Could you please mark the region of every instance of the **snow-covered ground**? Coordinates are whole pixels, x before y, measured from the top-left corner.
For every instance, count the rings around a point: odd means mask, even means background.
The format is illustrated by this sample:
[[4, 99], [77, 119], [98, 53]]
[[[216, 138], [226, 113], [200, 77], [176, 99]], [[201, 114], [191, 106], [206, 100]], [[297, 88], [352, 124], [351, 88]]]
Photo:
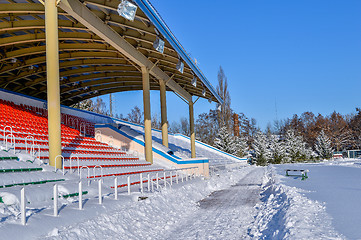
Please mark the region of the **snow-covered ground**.
[[[28, 211], [30, 215], [26, 226], [20, 225], [17, 217], [0, 218], [0, 235], [6, 239], [172, 239], [361, 239], [361, 232], [359, 225], [361, 218], [359, 202], [361, 198], [361, 165], [355, 160], [305, 164], [276, 165], [267, 167], [244, 166], [229, 170], [218, 171], [209, 179], [197, 178], [187, 182], [174, 183], [173, 187], [150, 193], [141, 194], [148, 199], [138, 201], [139, 193], [134, 193], [129, 196], [125, 193], [121, 193], [118, 200], [114, 200], [114, 194], [105, 194], [103, 205], [98, 204], [98, 199], [93, 197], [86, 198], [83, 210], [78, 210], [76, 198], [71, 201], [63, 201], [58, 217], [53, 217], [51, 206], [44, 208], [34, 208]], [[303, 180], [298, 177], [285, 177], [285, 169], [309, 169], [309, 179]]]
[[[346, 239], [361, 239], [361, 229], [360, 225], [361, 221], [361, 160], [351, 160], [326, 161], [322, 163], [312, 164], [303, 164], [281, 165], [276, 166], [277, 178], [280, 183], [301, 193], [311, 201], [315, 201], [324, 208], [328, 216], [327, 221], [330, 221], [335, 230], [342, 234]], [[289, 177], [285, 177], [285, 169], [309, 169], [308, 180], [302, 181], [299, 178]], [[319, 220], [324, 223], [324, 217]]]

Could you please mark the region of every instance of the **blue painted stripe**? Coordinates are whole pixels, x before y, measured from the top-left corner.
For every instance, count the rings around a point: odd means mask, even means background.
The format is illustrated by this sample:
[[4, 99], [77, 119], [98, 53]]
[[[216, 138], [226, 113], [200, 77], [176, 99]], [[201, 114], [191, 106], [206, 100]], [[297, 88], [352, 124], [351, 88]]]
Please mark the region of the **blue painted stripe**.
[[[207, 159], [201, 160], [203, 159], [193, 160], [177, 160], [177, 159], [162, 151], [153, 147], [152, 146], [152, 151], [173, 162], [177, 164], [186, 164], [205, 163], [209, 163], [209, 160]], [[141, 146], [145, 146], [144, 141], [138, 139], [125, 133], [122, 131], [110, 125], [106, 124], [97, 124], [96, 123], [95, 128], [109, 128], [118, 133], [124, 136], [141, 145]]]
[[[225, 152], [218, 149], [202, 142], [196, 140], [196, 144], [197, 143], [206, 147], [214, 150], [231, 157], [234, 158], [236, 158], [238, 160], [247, 160], [247, 158], [241, 158]], [[173, 135], [176, 136], [180, 136], [182, 137], [190, 140], [191, 139], [187, 136], [183, 135], [179, 133]]]
[[199, 78], [207, 87], [211, 92], [215, 98], [219, 101], [219, 103], [223, 104], [223, 100], [221, 98], [198, 67], [189, 56], [186, 52], [183, 47], [175, 37], [165, 23], [161, 18], [154, 8], [147, 0], [134, 0], [140, 8], [156, 27], [158, 30], [167, 40], [182, 58]]

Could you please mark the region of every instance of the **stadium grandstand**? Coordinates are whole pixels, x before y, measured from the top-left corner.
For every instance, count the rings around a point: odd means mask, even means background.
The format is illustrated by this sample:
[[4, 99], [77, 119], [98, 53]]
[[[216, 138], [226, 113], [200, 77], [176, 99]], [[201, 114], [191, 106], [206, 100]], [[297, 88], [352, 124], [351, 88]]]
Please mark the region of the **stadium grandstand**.
[[[230, 162], [247, 162], [195, 140], [193, 107], [199, 97], [222, 104], [222, 100], [195, 63], [189, 56], [153, 7], [147, 0], [121, 1], [117, 0], [0, 0], [0, 175], [0, 188], [16, 195], [21, 187], [26, 185], [32, 190], [27, 193], [28, 203], [45, 199], [50, 188], [41, 186], [59, 182], [66, 191], [62, 193], [63, 198], [83, 193], [73, 186], [73, 181], [80, 178], [86, 180], [103, 179], [103, 186], [117, 188], [175, 177], [178, 173], [165, 173], [173, 169], [184, 169], [183, 173], [207, 176], [209, 172], [209, 165]], [[72, 108], [70, 106], [83, 100], [107, 94], [142, 89], [144, 106], [144, 127], [107, 116]], [[177, 134], [168, 134], [166, 91], [172, 91], [189, 105], [190, 137]], [[162, 130], [153, 130], [152, 136], [150, 109], [150, 90], [160, 91]], [[117, 185], [113, 183], [113, 177], [117, 177]], [[145, 181], [140, 175], [147, 174]], [[92, 191], [90, 187], [84, 194]]]

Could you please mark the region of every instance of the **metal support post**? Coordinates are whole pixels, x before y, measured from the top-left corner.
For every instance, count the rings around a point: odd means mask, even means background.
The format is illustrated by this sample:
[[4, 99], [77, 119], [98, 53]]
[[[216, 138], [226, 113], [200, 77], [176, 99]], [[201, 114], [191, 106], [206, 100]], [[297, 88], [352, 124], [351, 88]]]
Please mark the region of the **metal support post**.
[[25, 193], [25, 188], [22, 188], [21, 191], [21, 223], [22, 225], [26, 225], [26, 208]]
[[151, 123], [151, 119], [150, 98], [150, 90], [149, 73], [148, 69], [144, 67], [142, 67], [142, 71], [143, 91], [143, 95], [144, 115], [144, 125], [145, 151], [145, 155], [146, 161], [151, 162], [149, 163], [153, 164], [152, 147], [152, 142]]
[[194, 123], [194, 112], [193, 103], [191, 100], [189, 103], [189, 113], [190, 131], [191, 149], [191, 158], [196, 158], [195, 140]]
[[118, 198], [118, 181], [117, 177], [115, 177], [114, 182], [114, 188], [115, 200], [119, 199]]
[[[46, 43], [46, 55], [47, 89], [48, 124], [49, 144], [49, 162], [51, 166], [55, 166], [55, 159], [56, 156], [61, 155], [61, 124], [60, 101], [59, 69], [59, 60], [58, 19], [57, 0], [45, 0], [45, 21]], [[62, 165], [62, 161], [58, 161], [56, 164], [57, 169], [61, 169]]]
[[151, 183], [150, 174], [147, 175], [148, 181], [148, 192], [150, 192], [150, 185]]
[[58, 216], [58, 187], [56, 183], [53, 188], [53, 195], [54, 203], [53, 201], [54, 205], [54, 215], [55, 217]]
[[172, 172], [171, 170], [170, 175], [170, 185], [172, 186], [173, 179]]
[[78, 188], [79, 186], [79, 210], [82, 210], [83, 206], [82, 191], [82, 183], [80, 180], [79, 184]]
[[166, 172], [164, 172], [164, 186], [166, 189]]
[[141, 172], [140, 175], [140, 191], [143, 195], [143, 177]]
[[159, 188], [159, 173], [157, 173], [156, 175], [156, 179], [157, 191]]
[[160, 92], [161, 110], [161, 118], [162, 136], [162, 144], [167, 147], [168, 147], [168, 128], [167, 113], [166, 94], [166, 86], [164, 82], [165, 81], [160, 80], [159, 82], [160, 88]]
[[98, 184], [99, 198], [99, 204], [102, 204], [102, 181], [103, 180], [99, 179]]

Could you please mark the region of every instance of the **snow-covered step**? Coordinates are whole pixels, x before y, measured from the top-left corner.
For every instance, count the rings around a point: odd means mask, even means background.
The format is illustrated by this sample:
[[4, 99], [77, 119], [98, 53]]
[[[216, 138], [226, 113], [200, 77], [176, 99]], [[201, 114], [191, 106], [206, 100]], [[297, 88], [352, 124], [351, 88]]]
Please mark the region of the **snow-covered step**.
[[60, 175], [52, 172], [40, 171], [38, 172], [27, 172], [5, 173], [1, 173], [0, 176], [0, 188], [9, 187], [16, 185], [20, 185], [37, 184], [45, 183], [51, 181], [62, 181], [65, 179]]
[[11, 172], [33, 171], [42, 171], [43, 169], [37, 165], [26, 162], [17, 161], [11, 160], [5, 160], [0, 162], [0, 173]]

